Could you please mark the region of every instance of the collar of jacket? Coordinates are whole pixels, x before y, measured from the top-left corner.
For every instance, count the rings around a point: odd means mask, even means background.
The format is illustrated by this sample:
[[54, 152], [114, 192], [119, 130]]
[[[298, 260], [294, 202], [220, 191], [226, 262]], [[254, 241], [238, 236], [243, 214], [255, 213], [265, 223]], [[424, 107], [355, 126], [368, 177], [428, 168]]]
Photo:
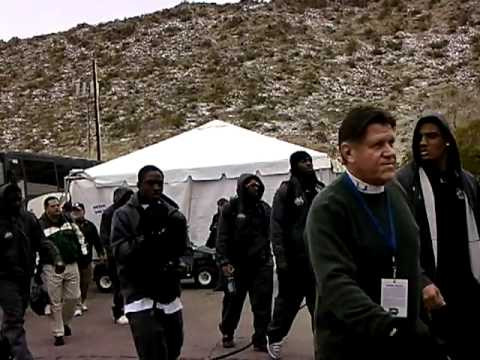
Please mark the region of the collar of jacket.
[[60, 227], [64, 224], [69, 222], [64, 215], [61, 215], [58, 220], [58, 222], [54, 222], [49, 218], [45, 212], [44, 212], [41, 217], [40, 219], [43, 220], [48, 227], [54, 226], [55, 227]]
[[363, 193], [370, 194], [376, 194], [383, 193], [385, 188], [383, 185], [381, 186], [372, 185], [365, 182], [357, 178], [353, 175], [347, 170], [346, 172], [347, 174], [350, 178], [357, 189], [359, 191]]

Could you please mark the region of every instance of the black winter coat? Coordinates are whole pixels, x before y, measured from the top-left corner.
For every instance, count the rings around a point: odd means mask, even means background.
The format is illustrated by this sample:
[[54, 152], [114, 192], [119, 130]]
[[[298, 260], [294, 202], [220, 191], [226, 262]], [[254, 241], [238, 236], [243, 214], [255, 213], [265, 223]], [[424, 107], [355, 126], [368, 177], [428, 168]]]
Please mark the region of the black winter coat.
[[[39, 253], [41, 263], [54, 264], [59, 258], [58, 250], [52, 242], [46, 239], [38, 221], [33, 214], [22, 209], [17, 216], [8, 215], [0, 208], [0, 280], [6, 280], [23, 284], [29, 284], [30, 279], [34, 274], [37, 252]], [[0, 205], [3, 201], [3, 196], [6, 190], [11, 184], [0, 186]]]
[[186, 220], [174, 202], [165, 196], [157, 204], [151, 205], [145, 209], [140, 202], [137, 193], [131, 197], [127, 204], [116, 210], [113, 217], [111, 239], [114, 255], [117, 262], [117, 268], [121, 289], [127, 304], [143, 298], [150, 298], [161, 303], [170, 303], [180, 295], [179, 275], [176, 271], [180, 257], [184, 255], [189, 243]]
[[92, 262], [93, 252], [93, 246], [98, 254], [96, 255], [102, 256], [104, 255], [104, 251], [96, 226], [90, 221], [85, 219], [82, 221], [76, 222], [83, 234], [84, 235], [88, 253], [79, 257], [78, 262], [79, 268], [83, 268], [87, 266]]
[[270, 234], [273, 250], [275, 256], [278, 269], [285, 269], [289, 267], [299, 266], [303, 268], [308, 264], [308, 258], [304, 236], [307, 216], [314, 196], [325, 186], [319, 182], [308, 194], [303, 188], [297, 177], [292, 175], [288, 181], [283, 181], [275, 194], [273, 202], [270, 226]]
[[249, 204], [245, 201], [244, 184], [254, 176], [261, 184], [261, 195], [263, 195], [264, 187], [260, 179], [254, 175], [248, 174], [244, 174], [238, 179], [237, 196], [231, 199], [222, 209], [218, 227], [217, 244], [216, 248], [219, 265], [231, 264], [235, 267], [242, 266], [260, 266], [272, 261], [269, 236], [270, 218], [271, 209], [267, 203], [261, 200]]

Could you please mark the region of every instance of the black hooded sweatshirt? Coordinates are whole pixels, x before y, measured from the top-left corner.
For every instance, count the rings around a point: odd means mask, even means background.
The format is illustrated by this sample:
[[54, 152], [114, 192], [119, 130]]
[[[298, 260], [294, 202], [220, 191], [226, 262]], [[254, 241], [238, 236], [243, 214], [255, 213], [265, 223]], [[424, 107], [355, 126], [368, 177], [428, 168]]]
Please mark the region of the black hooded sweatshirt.
[[318, 180], [314, 172], [309, 176], [302, 176], [292, 166], [290, 179], [281, 183], [274, 196], [270, 227], [271, 231], [270, 235], [278, 269], [285, 269], [288, 267], [298, 267], [303, 268], [309, 265], [309, 261], [304, 238], [304, 233], [308, 212], [314, 198], [325, 185]]
[[[450, 130], [446, 121], [441, 115], [430, 115], [421, 118], [415, 127], [412, 145], [413, 161], [398, 171], [397, 178], [407, 192], [410, 199], [421, 234], [421, 264], [426, 274], [440, 289], [448, 304], [461, 303], [465, 297], [463, 292], [468, 291], [476, 299], [480, 299], [480, 286], [474, 278], [471, 270], [465, 209], [465, 201], [469, 201], [474, 213], [479, 230], [480, 222], [479, 186], [473, 175], [462, 169], [458, 148], [454, 137]], [[421, 159], [420, 152], [420, 127], [428, 122], [438, 126], [445, 140], [450, 144], [447, 149], [447, 169], [443, 172], [431, 164]], [[433, 249], [420, 181], [419, 172], [420, 166], [424, 169], [430, 181], [434, 195], [437, 227], [437, 266], [435, 262]], [[467, 195], [465, 200], [463, 192]]]
[[[271, 210], [269, 205], [265, 202], [261, 200], [265, 189], [263, 184], [259, 177], [252, 174], [242, 174], [238, 180], [237, 185], [237, 196], [233, 197], [224, 207], [221, 212], [218, 227], [217, 245], [216, 248], [219, 265], [231, 264], [236, 267], [245, 265], [252, 266], [260, 266], [272, 260], [270, 247], [269, 234], [270, 214]], [[250, 199], [246, 193], [245, 184], [254, 177], [260, 184], [260, 193], [258, 199]]]
[[30, 279], [34, 274], [36, 255], [38, 251], [40, 257], [41, 263], [53, 264], [59, 260], [58, 250], [52, 242], [46, 239], [41, 228], [39, 223], [33, 214], [22, 209], [16, 215], [10, 214], [3, 208], [5, 191], [11, 187], [18, 188], [13, 184], [7, 184], [0, 187], [0, 281], [5, 280], [14, 282], [18, 284], [26, 285], [25, 292], [28, 287]]
[[119, 208], [125, 204], [128, 199], [127, 196], [129, 197], [133, 194], [133, 190], [127, 187], [120, 187], [114, 191], [113, 204], [103, 211], [101, 218], [100, 229], [100, 238], [103, 246], [106, 252], [108, 257], [111, 258], [112, 256], [110, 240], [111, 230], [111, 226], [114, 212]]

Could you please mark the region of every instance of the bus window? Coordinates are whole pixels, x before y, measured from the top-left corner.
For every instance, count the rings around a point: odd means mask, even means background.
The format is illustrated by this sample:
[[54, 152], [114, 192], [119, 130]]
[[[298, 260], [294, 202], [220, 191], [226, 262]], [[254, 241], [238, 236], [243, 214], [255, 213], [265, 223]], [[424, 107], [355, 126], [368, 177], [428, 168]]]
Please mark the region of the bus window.
[[64, 178], [69, 174], [71, 167], [72, 166], [68, 166], [59, 162], [57, 162], [56, 167], [57, 181], [59, 188], [59, 190], [63, 190], [64, 188]]
[[34, 197], [49, 192], [56, 192], [59, 188], [57, 181], [57, 179], [54, 162], [49, 161], [27, 160], [23, 160], [23, 164], [25, 171], [26, 183], [26, 187], [28, 198]]
[[99, 164], [95, 161], [86, 159], [72, 158], [42, 154], [36, 154], [25, 152], [0, 152], [0, 181], [9, 182], [16, 182], [22, 190], [22, 194], [27, 201], [36, 196], [51, 192], [55, 192], [62, 191], [64, 186], [64, 177], [67, 176], [71, 169], [83, 169]]

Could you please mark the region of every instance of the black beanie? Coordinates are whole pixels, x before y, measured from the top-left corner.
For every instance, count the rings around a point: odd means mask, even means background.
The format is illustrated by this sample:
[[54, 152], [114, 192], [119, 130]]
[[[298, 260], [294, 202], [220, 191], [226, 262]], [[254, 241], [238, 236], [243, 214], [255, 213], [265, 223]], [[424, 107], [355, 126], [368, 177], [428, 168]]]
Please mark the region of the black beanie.
[[297, 168], [297, 164], [301, 161], [307, 159], [312, 160], [312, 157], [305, 151], [297, 151], [293, 153], [292, 153], [290, 157], [290, 166], [292, 170], [295, 170]]

